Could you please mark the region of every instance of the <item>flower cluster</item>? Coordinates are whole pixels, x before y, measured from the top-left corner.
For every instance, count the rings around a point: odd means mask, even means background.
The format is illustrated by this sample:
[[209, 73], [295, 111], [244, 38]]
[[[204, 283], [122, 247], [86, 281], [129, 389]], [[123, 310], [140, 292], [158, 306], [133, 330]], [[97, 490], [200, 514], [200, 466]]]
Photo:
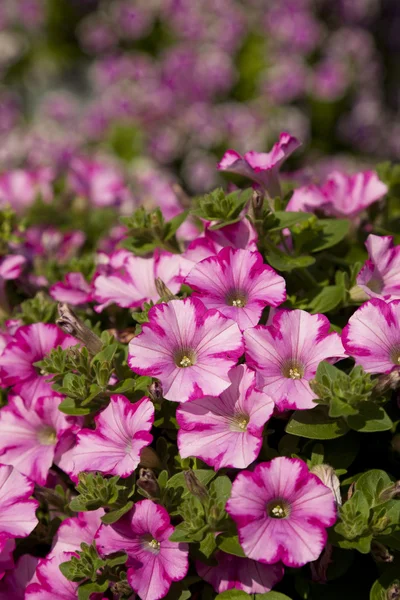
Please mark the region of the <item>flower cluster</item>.
[[[398, 395], [400, 387], [400, 255], [396, 227], [398, 223], [400, 176], [395, 166], [349, 174], [335, 169], [313, 184], [280, 173], [284, 162], [301, 144], [294, 136], [284, 132], [268, 153], [227, 151], [214, 170], [241, 176], [246, 188], [219, 189], [191, 200], [180, 188], [171, 200], [161, 180], [157, 180], [161, 209], [146, 205], [112, 168], [84, 158], [71, 160], [66, 176], [9, 172], [2, 178], [9, 206], [0, 213], [0, 311], [0, 597], [18, 600], [102, 600], [216, 598], [233, 590], [242, 598], [277, 592], [279, 597], [318, 600], [325, 589], [346, 599], [343, 588], [354, 591], [352, 562], [362, 573], [361, 594], [383, 593], [396, 599], [399, 523], [399, 484], [395, 480], [399, 448]], [[129, 26], [128, 3], [118, 2], [115, 14], [127, 28], [120, 35], [137, 35], [153, 18], [143, 5]], [[90, 50], [107, 41], [106, 33], [84, 23], [79, 32]], [[58, 226], [53, 223], [64, 200], [71, 211]], [[27, 192], [28, 188], [42, 195], [37, 206]], [[116, 227], [112, 214], [125, 213]], [[378, 456], [387, 471], [375, 468]]]

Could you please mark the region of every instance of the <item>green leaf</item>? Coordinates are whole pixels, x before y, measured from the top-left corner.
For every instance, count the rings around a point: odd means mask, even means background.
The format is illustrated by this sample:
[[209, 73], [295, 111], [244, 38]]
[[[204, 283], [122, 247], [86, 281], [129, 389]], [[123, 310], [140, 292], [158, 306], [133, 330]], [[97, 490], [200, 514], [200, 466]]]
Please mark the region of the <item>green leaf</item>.
[[387, 431], [391, 429], [393, 425], [393, 423], [383, 408], [371, 402], [360, 405], [358, 414], [346, 417], [346, 421], [349, 427], [359, 432], [372, 432]]
[[165, 224], [164, 235], [164, 240], [169, 241], [172, 237], [187, 218], [189, 212], [190, 211], [186, 210], [174, 217], [169, 221]]
[[286, 595], [279, 592], [274, 591], [270, 591], [270, 592], [263, 594], [255, 594], [255, 599], [258, 600], [291, 600], [291, 598]]
[[319, 313], [325, 313], [330, 311], [336, 308], [343, 300], [345, 296], [346, 291], [342, 286], [336, 285], [331, 285], [323, 288], [313, 299], [308, 306], [312, 314]]
[[383, 490], [389, 487], [392, 482], [387, 473], [382, 470], [375, 469], [367, 471], [360, 476], [355, 485], [355, 489], [361, 492], [366, 499], [370, 507], [373, 507], [383, 503], [379, 498], [380, 495]]
[[215, 536], [213, 532], [209, 532], [201, 541], [199, 545], [199, 552], [206, 560], [210, 558], [217, 547]]
[[346, 219], [321, 219], [323, 220], [318, 220], [317, 225], [320, 229], [316, 234], [314, 238], [305, 244], [303, 249], [313, 253], [322, 251], [334, 246], [344, 239], [348, 233], [350, 225], [350, 221]]
[[224, 506], [229, 498], [231, 493], [232, 483], [228, 476], [220, 476], [215, 479], [212, 482], [209, 489], [211, 497]]
[[280, 271], [291, 271], [294, 269], [299, 269], [307, 267], [313, 265], [316, 259], [311, 256], [307, 255], [295, 257], [283, 253], [279, 253], [271, 250], [267, 254], [267, 262], [274, 268]]
[[215, 597], [215, 600], [249, 600], [250, 596], [250, 595], [240, 590], [232, 589], [219, 594]]
[[109, 345], [93, 357], [93, 362], [112, 362], [113, 359], [118, 349], [119, 345], [118, 343], [114, 343]]
[[77, 416], [88, 415], [92, 410], [91, 408], [78, 406], [75, 399], [67, 397], [58, 405], [58, 409], [65, 414], [73, 416]]
[[110, 581], [106, 580], [102, 583], [94, 582], [90, 582], [84, 583], [79, 586], [77, 591], [79, 600], [90, 600], [91, 594], [97, 592], [97, 593], [104, 592], [108, 589], [109, 583]]
[[122, 507], [108, 512], [104, 514], [101, 518], [102, 522], [106, 524], [112, 524], [116, 522], [125, 514], [132, 508], [134, 503], [131, 501], [129, 501]]
[[316, 408], [308, 410], [299, 410], [295, 411], [286, 427], [285, 432], [310, 439], [324, 440], [337, 438], [346, 434], [350, 429], [342, 419], [337, 420], [333, 419], [328, 416], [327, 407], [323, 406], [317, 406]]
[[272, 214], [274, 219], [273, 222], [272, 227], [267, 229], [269, 232], [273, 232], [283, 230], [283, 229], [292, 227], [302, 222], [310, 220], [313, 216], [308, 213], [302, 212], [277, 211]]
[[239, 542], [238, 536], [236, 535], [223, 534], [216, 537], [218, 548], [225, 552], [237, 556], [244, 557], [246, 556]]

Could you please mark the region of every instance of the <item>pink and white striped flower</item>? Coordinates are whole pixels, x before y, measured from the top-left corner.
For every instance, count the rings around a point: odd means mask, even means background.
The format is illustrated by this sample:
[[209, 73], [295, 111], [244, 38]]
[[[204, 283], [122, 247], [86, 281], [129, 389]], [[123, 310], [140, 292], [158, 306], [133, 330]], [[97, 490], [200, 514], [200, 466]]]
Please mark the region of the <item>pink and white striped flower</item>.
[[183, 459], [193, 455], [199, 458], [217, 470], [224, 467], [245, 468], [256, 459], [261, 448], [264, 425], [272, 415], [274, 404], [271, 398], [264, 393], [255, 389], [255, 373], [242, 364], [230, 369], [229, 376], [232, 384], [218, 397], [208, 396], [194, 400], [179, 407], [176, 416], [180, 429], [178, 433], [178, 446], [180, 455]]
[[77, 436], [77, 443], [70, 456], [70, 472], [75, 475], [83, 471], [99, 471], [103, 473], [127, 477], [133, 473], [140, 461], [140, 453], [142, 449], [150, 444], [153, 438], [150, 432], [154, 419], [154, 407], [149, 398], [145, 398], [133, 404], [124, 396], [116, 395], [111, 397], [109, 406], [95, 417], [96, 430], [82, 429]]
[[127, 581], [142, 600], [159, 600], [166, 595], [173, 581], [178, 581], [184, 578], [188, 569], [188, 547], [186, 543], [179, 543], [168, 540], [175, 529], [170, 523], [170, 517], [165, 508], [149, 500], [143, 500], [136, 503], [133, 509], [113, 526], [102, 525], [96, 537], [96, 544], [101, 554], [105, 555], [123, 550], [128, 554], [127, 568]]
[[8, 344], [0, 358], [0, 378], [2, 387], [13, 386], [13, 393], [22, 396], [28, 403], [39, 397], [52, 395], [53, 391], [49, 380], [51, 376], [42, 375], [33, 364], [40, 361], [53, 349], [60, 346], [64, 349], [79, 343], [76, 339], [66, 334], [56, 325], [41, 323], [34, 324], [20, 327], [16, 332], [12, 341]]
[[64, 302], [75, 306], [76, 305], [85, 304], [92, 301], [92, 289], [90, 284], [85, 279], [81, 272], [70, 272], [65, 275], [64, 281], [58, 282], [50, 287], [49, 292], [53, 299], [59, 302]]
[[389, 303], [374, 297], [357, 309], [342, 332], [343, 345], [350, 356], [354, 357], [357, 365], [361, 365], [368, 373], [388, 373], [400, 367], [400, 300], [395, 300]]
[[284, 457], [278, 457], [267, 463], [259, 463], [253, 471], [241, 471], [234, 481], [230, 498], [227, 503], [226, 510], [237, 524], [240, 543], [247, 557], [262, 563], [272, 564], [282, 561], [286, 566], [299, 567], [318, 558], [327, 541], [326, 528], [332, 526], [336, 520], [336, 511], [333, 493], [316, 476], [310, 473], [305, 463], [301, 460]]
[[388, 301], [398, 299], [400, 299], [400, 245], [394, 246], [392, 236], [377, 236], [372, 234], [367, 237], [366, 246], [368, 251], [369, 257], [357, 277], [357, 283], [369, 297], [378, 298]]
[[35, 513], [38, 506], [38, 502], [30, 497], [33, 493], [34, 487], [34, 483], [20, 473], [13, 466], [0, 464], [0, 553], [6, 546], [8, 540], [16, 538], [23, 538], [27, 536], [31, 533], [38, 523]]
[[259, 326], [244, 331], [247, 364], [256, 370], [258, 375], [257, 383], [275, 402], [279, 410], [298, 409], [306, 409], [315, 407], [313, 400], [317, 397], [310, 388], [309, 382], [315, 375], [319, 362], [326, 360], [334, 362], [346, 356], [339, 336], [336, 332], [329, 333], [330, 324], [327, 318], [320, 314], [312, 315], [302, 310], [280, 310], [275, 313], [271, 326]]
[[241, 175], [250, 179], [269, 192], [273, 197], [279, 188], [278, 173], [280, 168], [284, 162], [301, 144], [296, 138], [287, 133], [281, 133], [278, 141], [273, 147], [270, 152], [264, 153], [260, 153], [253, 151], [245, 153], [243, 157], [234, 150], [228, 150], [224, 155], [217, 167], [219, 171], [226, 171]]
[[175, 255], [165, 252], [160, 252], [149, 258], [143, 258], [136, 256], [124, 254], [122, 263], [115, 270], [108, 274], [99, 274], [94, 280], [94, 299], [101, 304], [95, 307], [96, 312], [100, 312], [106, 307], [114, 303], [124, 308], [140, 307], [145, 302], [160, 300], [155, 284], [155, 279], [159, 277], [174, 294], [179, 292], [183, 278], [181, 272], [183, 260], [179, 255]]
[[30, 583], [27, 587], [25, 593], [24, 600], [60, 600], [76, 600], [77, 596], [77, 590], [79, 583], [73, 582], [67, 579], [62, 573], [59, 567], [60, 563], [71, 560], [72, 553], [63, 553], [48, 559], [43, 559], [39, 561], [35, 574], [34, 582]]
[[0, 412], [0, 462], [16, 467], [19, 471], [40, 485], [44, 485], [55, 455], [58, 442], [61, 438], [72, 426], [75, 420], [63, 414], [58, 408], [61, 398], [53, 394], [52, 396], [35, 398], [29, 403], [18, 396], [10, 397], [8, 404]]
[[102, 524], [101, 518], [104, 514], [104, 509], [101, 509], [79, 513], [77, 517], [72, 517], [64, 520], [61, 524], [57, 531], [53, 541], [53, 548], [46, 558], [58, 557], [66, 552], [72, 553], [80, 549], [80, 544], [83, 542], [90, 545], [93, 541], [97, 532]]
[[196, 561], [196, 568], [199, 576], [207, 582], [211, 584], [215, 591], [220, 594], [228, 590], [235, 589], [241, 590], [249, 594], [263, 594], [267, 593], [282, 579], [284, 572], [282, 565], [278, 564], [271, 565], [267, 565], [251, 559], [237, 556], [220, 551], [216, 551], [214, 557], [218, 564], [216, 566], [212, 566]]
[[130, 340], [128, 362], [131, 369], [139, 374], [159, 378], [162, 384], [164, 397], [172, 401], [183, 402], [203, 397], [210, 394], [219, 395], [230, 385], [229, 371], [236, 363], [243, 352], [243, 343], [240, 331], [236, 323], [215, 310], [207, 311], [203, 303], [195, 298], [187, 298], [183, 300], [175, 300], [154, 306], [149, 312], [149, 323], [145, 323], [142, 328], [142, 333]]
[[263, 310], [267, 306], [277, 306], [286, 300], [285, 280], [269, 266], [264, 264], [261, 253], [227, 247], [221, 250], [217, 256], [207, 258], [199, 263], [190, 272], [185, 281], [195, 292], [193, 296], [199, 297], [206, 307], [218, 309], [223, 315], [236, 321], [240, 329], [244, 330], [257, 324]]

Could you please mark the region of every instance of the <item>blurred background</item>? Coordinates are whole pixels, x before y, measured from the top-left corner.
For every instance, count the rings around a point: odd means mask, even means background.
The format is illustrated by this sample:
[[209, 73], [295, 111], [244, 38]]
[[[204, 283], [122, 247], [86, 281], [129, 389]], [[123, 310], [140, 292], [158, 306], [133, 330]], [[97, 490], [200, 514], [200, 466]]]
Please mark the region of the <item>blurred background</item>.
[[[0, 0], [0, 170], [51, 168], [54, 172], [67, 167], [78, 156], [89, 157], [120, 170], [138, 195], [162, 196], [167, 204], [165, 183], [178, 180], [191, 195], [206, 192], [223, 181], [215, 166], [226, 149], [267, 151], [282, 130], [290, 132], [304, 143], [291, 159], [291, 169], [322, 174], [337, 167], [348, 171], [369, 166], [383, 159], [397, 160], [400, 156], [400, 1], [394, 0]], [[79, 181], [79, 168], [74, 175]]]

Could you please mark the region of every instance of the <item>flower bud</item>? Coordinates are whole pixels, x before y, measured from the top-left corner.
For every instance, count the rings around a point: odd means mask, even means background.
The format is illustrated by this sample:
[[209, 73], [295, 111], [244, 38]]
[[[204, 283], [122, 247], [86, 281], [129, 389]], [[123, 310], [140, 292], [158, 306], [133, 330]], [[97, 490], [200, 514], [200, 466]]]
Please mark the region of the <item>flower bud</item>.
[[371, 543], [371, 553], [375, 561], [381, 563], [389, 563], [393, 562], [394, 558], [389, 552], [385, 546], [379, 542], [374, 539]]
[[157, 469], [161, 469], [161, 462], [157, 454], [154, 449], [148, 446], [141, 450], [140, 457], [140, 465], [146, 468]]
[[161, 383], [158, 381], [154, 381], [149, 387], [149, 395], [152, 400], [159, 403], [163, 401], [163, 391]]
[[390, 390], [394, 390], [400, 387], [400, 370], [395, 368], [391, 373], [385, 374], [379, 376], [375, 387], [375, 391], [379, 394]]
[[340, 482], [338, 478], [335, 473], [335, 471], [330, 465], [324, 464], [319, 464], [311, 468], [311, 472], [317, 476], [322, 482], [326, 486], [331, 489], [334, 496], [335, 500], [337, 506], [341, 506], [342, 502], [340, 491]]
[[355, 302], [360, 303], [367, 301], [369, 298], [362, 288], [360, 286], [356, 285], [349, 290], [349, 295], [351, 300]]
[[155, 280], [155, 284], [156, 290], [160, 298], [166, 301], [168, 301], [176, 298], [176, 297], [169, 289], [166, 285], [161, 278], [157, 277]]
[[137, 485], [146, 492], [149, 498], [160, 498], [160, 488], [154, 473], [151, 469], [141, 468], [139, 472], [139, 478], [137, 481]]
[[387, 600], [400, 600], [400, 586], [398, 583], [394, 583], [387, 591]]
[[206, 487], [200, 482], [193, 471], [194, 470], [189, 470], [184, 472], [185, 481], [188, 489], [190, 493], [198, 498], [202, 501], [208, 498], [208, 491]]
[[382, 491], [379, 497], [380, 501], [385, 502], [393, 499], [400, 494], [400, 481], [397, 481]]
[[76, 316], [66, 303], [58, 303], [58, 309], [60, 317], [55, 323], [66, 333], [75, 337], [85, 346], [86, 346], [90, 354], [94, 355], [101, 351], [103, 346], [102, 342], [99, 337]]

